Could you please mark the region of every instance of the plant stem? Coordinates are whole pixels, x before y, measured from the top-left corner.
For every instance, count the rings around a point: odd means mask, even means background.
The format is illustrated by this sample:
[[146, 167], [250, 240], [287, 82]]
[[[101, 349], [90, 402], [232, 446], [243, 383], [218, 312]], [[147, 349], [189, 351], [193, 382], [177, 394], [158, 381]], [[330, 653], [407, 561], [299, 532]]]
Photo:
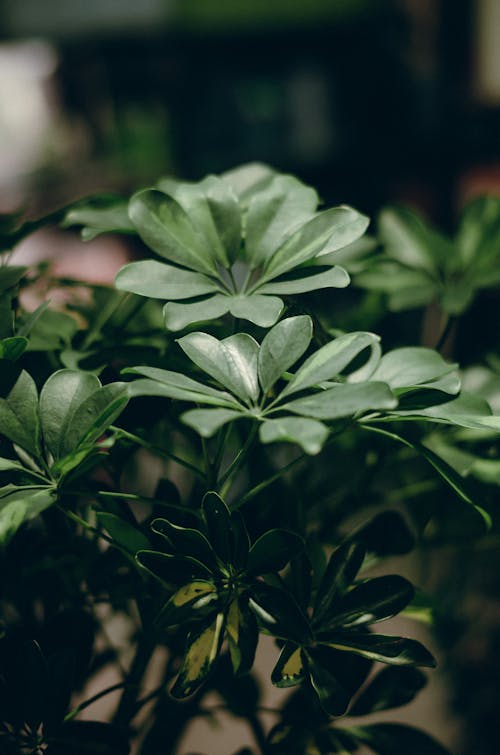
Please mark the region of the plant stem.
[[115, 426], [111, 426], [111, 431], [115, 432], [117, 435], [130, 440], [135, 443], [160, 456], [162, 456], [183, 466], [199, 477], [204, 478], [203, 472], [186, 460], [160, 447], [150, 443], [141, 437]]
[[[101, 497], [114, 498], [141, 503], [156, 504], [176, 510], [185, 513], [188, 509], [181, 504], [169, 503], [167, 504], [157, 499], [130, 493], [117, 492], [113, 491], [98, 491], [97, 495]], [[189, 509], [189, 513], [195, 516], [202, 516], [195, 510]]]
[[306, 454], [302, 453], [280, 469], [275, 474], [258, 484], [239, 499], [235, 503], [231, 508], [232, 511], [237, 510], [269, 486], [279, 479], [290, 469], [305, 458]]
[[227, 491], [224, 487], [225, 482], [230, 482], [230, 478], [239, 470], [245, 460], [252, 445], [258, 428], [255, 422], [250, 431], [244, 444], [231, 463], [219, 480], [218, 483], [218, 487], [220, 487], [222, 498]]
[[81, 350], [84, 351], [96, 340], [102, 328], [120, 306], [124, 300], [130, 298], [131, 295], [115, 291], [98, 315], [94, 323], [88, 332], [81, 345]]
[[119, 547], [113, 539], [104, 534], [101, 530], [91, 525], [85, 520], [73, 512], [69, 510], [64, 509], [61, 505], [55, 503], [55, 507], [65, 515], [65, 516], [81, 526], [85, 529], [95, 534], [104, 540], [117, 547]]
[[447, 320], [440, 336], [434, 348], [437, 351], [441, 351], [451, 331], [457, 320], [457, 317], [453, 316], [448, 316]]
[[112, 722], [119, 726], [128, 726], [135, 715], [137, 711], [137, 692], [141, 685], [141, 682], [146, 671], [156, 646], [152, 639], [147, 635], [143, 634], [138, 641], [135, 655], [127, 675], [128, 677], [124, 685], [124, 690]]
[[128, 684], [125, 682], [120, 682], [106, 688], [80, 704], [65, 716], [64, 721], [66, 722], [71, 720], [82, 711], [103, 697], [117, 690], [122, 689]]
[[248, 723], [251, 729], [257, 744], [259, 747], [263, 755], [268, 754], [268, 749], [267, 738], [261, 723], [256, 714], [247, 717]]

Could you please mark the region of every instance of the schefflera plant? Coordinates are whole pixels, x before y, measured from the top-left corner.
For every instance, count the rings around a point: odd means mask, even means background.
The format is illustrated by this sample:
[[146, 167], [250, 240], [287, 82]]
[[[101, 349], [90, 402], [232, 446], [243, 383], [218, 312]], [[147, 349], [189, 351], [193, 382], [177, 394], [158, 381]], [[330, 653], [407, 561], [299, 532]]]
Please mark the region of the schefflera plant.
[[[279, 174], [264, 166], [250, 165], [219, 177], [210, 175], [198, 183], [185, 183], [163, 178], [156, 188], [140, 191], [131, 198], [128, 207], [129, 231], [137, 233], [149, 248], [166, 261], [144, 260], [126, 265], [117, 275], [116, 284], [118, 289], [166, 301], [164, 313], [166, 327], [173, 331], [181, 330], [194, 322], [213, 320], [228, 313], [262, 327], [269, 327], [276, 323], [285, 307], [282, 298], [324, 288], [343, 288], [350, 282], [347, 272], [333, 261], [335, 252], [358, 239], [366, 230], [369, 219], [347, 205], [318, 211], [319, 198], [315, 191], [292, 176]], [[82, 211], [71, 214], [70, 220], [83, 222], [85, 216]]]
[[164, 551], [140, 550], [136, 555], [137, 561], [155, 577], [170, 593], [175, 585], [175, 591], [163, 607], [156, 620], [157, 625], [163, 629], [179, 626], [190, 628], [184, 658], [176, 681], [171, 690], [173, 696], [181, 699], [192, 694], [206, 681], [219, 655], [224, 638], [227, 638], [234, 674], [245, 674], [252, 668], [258, 639], [257, 617], [267, 625], [298, 638], [306, 620], [289, 594], [258, 579], [260, 575], [279, 571], [303, 550], [303, 541], [296, 533], [282, 529], [268, 530], [251, 545], [244, 521], [239, 511], [230, 512], [223, 500], [214, 492], [208, 492], [202, 503], [202, 520], [198, 529], [182, 527], [164, 518], [154, 520], [151, 529], [165, 540]]

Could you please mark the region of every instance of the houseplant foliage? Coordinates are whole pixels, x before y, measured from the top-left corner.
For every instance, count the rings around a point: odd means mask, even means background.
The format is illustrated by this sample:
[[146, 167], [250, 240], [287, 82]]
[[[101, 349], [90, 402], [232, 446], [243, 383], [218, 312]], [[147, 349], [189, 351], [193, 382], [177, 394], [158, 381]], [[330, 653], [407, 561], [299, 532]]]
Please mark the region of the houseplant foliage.
[[[369, 220], [349, 206], [321, 210], [315, 190], [264, 165], [249, 165], [193, 184], [166, 179], [130, 197], [96, 196], [38, 221], [2, 223], [4, 263], [0, 269], [0, 537], [3, 563], [3, 636], [0, 642], [0, 741], [6, 753], [127, 753], [133, 740], [143, 754], [177, 752], [182, 735], [198, 716], [214, 715], [205, 700], [215, 690], [227, 710], [251, 726], [257, 752], [356, 752], [361, 743], [380, 755], [404, 751], [443, 754], [444, 748], [424, 732], [401, 724], [356, 724], [355, 717], [405, 705], [426, 685], [422, 668], [435, 666], [433, 655], [416, 639], [379, 631], [381, 623], [400, 614], [430, 618], [433, 604], [405, 578], [384, 569], [384, 558], [435, 545], [463, 532], [483, 534], [492, 524], [481, 494], [481, 473], [471, 486], [458, 444], [464, 433], [499, 434], [500, 420], [484, 397], [463, 390], [457, 365], [422, 345], [386, 348], [371, 330], [343, 331], [333, 315], [350, 275], [338, 262], [364, 234]], [[43, 303], [31, 314], [22, 309], [23, 293], [45, 273], [9, 264], [9, 252], [22, 237], [47, 222], [82, 227], [84, 239], [108, 232], [124, 234], [141, 256], [118, 271], [114, 287], [92, 287], [62, 313]], [[120, 693], [116, 709], [106, 722], [79, 719], [80, 712], [111, 692]], [[272, 729], [260, 717], [263, 689], [270, 683], [283, 691]], [[256, 653], [265, 636], [275, 643], [274, 667], [254, 671]], [[134, 657], [124, 658], [106, 623], [119, 616]], [[316, 312], [311, 292], [324, 290], [332, 300], [330, 322]], [[428, 494], [426, 505], [412, 508], [412, 490], [423, 484]], [[100, 681], [107, 664], [121, 675], [110, 687]], [[474, 469], [482, 469], [480, 449], [473, 453]], [[385, 476], [376, 473], [384, 456], [387, 460]], [[347, 714], [350, 724], [337, 727], [337, 719]], [[54, 283], [73, 291], [71, 280]], [[152, 667], [161, 674], [152, 688]]]

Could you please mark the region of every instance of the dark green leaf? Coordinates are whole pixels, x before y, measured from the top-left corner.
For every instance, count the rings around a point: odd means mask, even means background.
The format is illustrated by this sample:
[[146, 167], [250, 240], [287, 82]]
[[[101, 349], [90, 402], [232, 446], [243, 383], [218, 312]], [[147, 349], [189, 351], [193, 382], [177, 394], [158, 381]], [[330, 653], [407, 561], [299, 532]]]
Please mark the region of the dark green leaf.
[[355, 578], [362, 565], [365, 554], [364, 548], [360, 543], [351, 541], [343, 544], [333, 551], [318, 588], [314, 606], [314, 623], [319, 624], [334, 608], [335, 602], [338, 594], [343, 593]]
[[224, 502], [216, 492], [208, 492], [205, 496], [202, 503], [202, 509], [207, 527], [210, 544], [221, 561], [226, 564], [231, 562], [233, 553], [231, 516], [229, 510]]
[[39, 457], [40, 451], [38, 409], [38, 395], [35, 383], [29, 374], [23, 370], [12, 387], [7, 394], [0, 397], [0, 432], [10, 440], [20, 446], [34, 457]]
[[53, 373], [46, 382], [40, 394], [39, 412], [44, 442], [55, 461], [74, 451], [76, 443], [68, 442], [68, 437], [73, 440], [78, 429], [73, 427], [75, 414], [80, 405], [92, 394], [101, 387], [99, 379], [93, 374], [64, 369]]
[[229, 408], [238, 408], [242, 406], [229, 393], [212, 388], [190, 378], [181, 373], [144, 366], [125, 369], [125, 373], [145, 375], [149, 380], [139, 380], [126, 385], [130, 396], [163, 396], [175, 399], [223, 406]]
[[216, 319], [228, 313], [230, 306], [231, 298], [226, 295], [216, 294], [200, 301], [186, 303], [168, 302], [165, 306], [163, 311], [165, 326], [169, 331], [179, 331], [193, 324]]
[[210, 569], [216, 569], [216, 558], [213, 550], [205, 535], [200, 531], [193, 529], [179, 526], [163, 518], [158, 518], [152, 522], [151, 527], [154, 532], [163, 536], [178, 555], [183, 555], [190, 556], [201, 562]]
[[427, 683], [427, 678], [418, 668], [404, 667], [384, 667], [372, 680], [357, 699], [349, 711], [349, 716], [362, 716], [381, 711], [403, 706], [411, 702]]
[[156, 551], [148, 550], [141, 550], [136, 555], [136, 559], [140, 565], [146, 569], [155, 577], [169, 587], [172, 585], [184, 585], [190, 582], [194, 579], [206, 579], [211, 577], [210, 570], [200, 562], [190, 557], [167, 554]]
[[358, 740], [369, 746], [377, 755], [400, 755], [404, 753], [408, 755], [449, 755], [449, 751], [423, 731], [405, 725], [390, 723], [375, 724], [347, 730], [354, 734]]
[[330, 647], [347, 652], [358, 654], [367, 659], [400, 666], [423, 666], [432, 667], [436, 665], [435, 660], [422, 644], [412, 639], [359, 632], [344, 633], [333, 631], [327, 639], [325, 635], [321, 641]]
[[384, 382], [367, 382], [365, 383], [343, 383], [306, 397], [293, 400], [279, 406], [279, 410], [283, 410], [304, 416], [322, 420], [333, 420], [351, 416], [361, 412], [385, 409], [394, 409], [397, 405], [397, 401], [390, 389]]
[[271, 674], [271, 680], [274, 685], [281, 688], [285, 688], [295, 686], [303, 681], [306, 675], [301, 646], [286, 642], [281, 652], [278, 660]]
[[282, 569], [304, 549], [304, 543], [302, 538], [293, 532], [281, 529], [274, 529], [266, 532], [254, 543], [250, 550], [248, 560], [248, 572], [256, 576], [272, 572], [280, 571]]
[[5, 338], [0, 341], [0, 359], [5, 359], [15, 361], [23, 354], [28, 344], [28, 340], [23, 337], [16, 336], [14, 337]]
[[249, 601], [249, 605], [256, 615], [260, 624], [274, 636], [300, 643], [309, 641], [311, 635], [308, 620], [291, 595], [282, 589], [272, 587], [259, 581], [253, 584]]
[[226, 624], [226, 629], [231, 661], [234, 674], [239, 675], [244, 674], [249, 672], [253, 665], [258, 639], [258, 626], [254, 615], [249, 609], [245, 599], [236, 599], [231, 602], [227, 615]]
[[307, 662], [307, 668], [313, 688], [317, 694], [322, 707], [329, 715], [338, 716], [344, 715], [353, 696], [365, 679], [367, 675], [371, 665], [364, 660], [359, 658], [353, 662], [335, 650], [325, 646], [307, 647], [304, 651]]
[[105, 528], [115, 542], [131, 554], [135, 554], [138, 550], [148, 549], [150, 545], [148, 538], [137, 528], [122, 518], [112, 513], [101, 511], [96, 514], [98, 522]]
[[223, 426], [229, 422], [233, 421], [242, 417], [242, 411], [238, 411], [231, 409], [222, 409], [213, 408], [211, 409], [194, 409], [184, 413], [181, 418], [184, 423], [194, 429], [201, 436], [206, 438], [210, 437]]
[[4, 545], [11, 539], [22, 524], [33, 519], [55, 502], [55, 491], [53, 487], [45, 485], [20, 486], [8, 485], [0, 489], [0, 544]]
[[397, 614], [410, 603], [414, 596], [414, 588], [406, 579], [397, 575], [389, 575], [370, 579], [358, 584], [336, 601], [335, 608], [323, 621], [323, 626], [356, 626], [385, 620]]

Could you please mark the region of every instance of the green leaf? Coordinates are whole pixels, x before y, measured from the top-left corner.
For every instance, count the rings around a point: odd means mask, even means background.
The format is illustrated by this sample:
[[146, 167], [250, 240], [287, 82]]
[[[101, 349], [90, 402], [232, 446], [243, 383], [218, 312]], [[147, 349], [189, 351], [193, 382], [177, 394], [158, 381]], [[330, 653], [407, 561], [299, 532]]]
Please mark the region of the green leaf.
[[128, 233], [134, 233], [134, 227], [128, 216], [128, 201], [118, 195], [106, 194], [90, 197], [77, 203], [67, 211], [61, 223], [62, 228], [67, 228], [75, 225], [82, 226], [82, 236], [85, 241], [90, 241], [100, 234], [109, 232]]
[[242, 411], [221, 408], [219, 409], [215, 408], [213, 409], [195, 409], [185, 412], [181, 417], [182, 421], [187, 425], [191, 427], [201, 436], [205, 438], [211, 437], [214, 433], [227, 423], [241, 418], [243, 415]]
[[309, 622], [291, 595], [282, 589], [272, 587], [260, 581], [256, 581], [252, 586], [249, 601], [249, 606], [258, 618], [260, 624], [275, 637], [286, 639], [300, 644], [310, 641], [311, 637]]
[[111, 513], [100, 511], [95, 514], [100, 525], [104, 527], [115, 542], [121, 547], [131, 554], [135, 554], [138, 550], [148, 549], [150, 545], [148, 538], [139, 529], [128, 522], [121, 517]]
[[448, 464], [429, 448], [423, 444], [409, 440], [400, 434], [389, 432], [381, 428], [366, 424], [360, 424], [366, 429], [393, 439], [416, 451], [427, 460], [438, 473], [442, 479], [458, 496], [463, 501], [471, 506], [480, 516], [486, 529], [491, 528], [491, 518], [487, 511], [475, 503], [471, 495], [468, 490], [467, 482]]
[[23, 523], [31, 520], [54, 503], [56, 494], [53, 486], [19, 486], [9, 485], [0, 489], [0, 544], [4, 545], [9, 542]]
[[211, 256], [216, 259], [227, 269], [237, 257], [240, 249], [241, 233], [241, 222], [240, 211], [236, 195], [227, 182], [215, 176], [211, 175], [196, 183], [189, 183], [166, 180], [160, 182], [159, 187], [176, 200], [189, 217], [210, 250]]
[[249, 205], [246, 226], [246, 255], [252, 270], [265, 263], [279, 247], [286, 236], [290, 234], [291, 230], [304, 223], [313, 216], [319, 200], [315, 191], [302, 183], [292, 176], [284, 175], [276, 175], [266, 189], [254, 195]]
[[351, 416], [360, 412], [384, 409], [394, 409], [397, 405], [397, 401], [386, 384], [381, 382], [365, 382], [367, 383], [350, 384], [344, 383], [312, 395], [297, 399], [279, 406], [279, 410], [283, 410], [304, 416], [324, 420], [332, 420]]
[[328, 436], [329, 432], [327, 427], [319, 421], [303, 417], [283, 417], [278, 419], [266, 419], [262, 423], [259, 430], [259, 436], [262, 443], [265, 444], [276, 442], [290, 442], [298, 444], [307, 454], [314, 455], [318, 454], [321, 450]]
[[239, 397], [246, 401], [254, 402], [258, 399], [259, 391], [257, 372], [258, 344], [252, 337], [245, 333], [239, 333], [220, 341], [207, 333], [195, 332], [178, 339], [178, 343], [189, 358], [199, 367], [221, 384]]
[[385, 667], [377, 674], [363, 691], [349, 711], [349, 716], [362, 716], [385, 710], [403, 706], [411, 702], [427, 683], [427, 678], [418, 668], [406, 667]]
[[371, 377], [372, 380], [379, 380], [385, 382], [393, 389], [399, 389], [414, 386], [420, 386], [431, 387], [435, 390], [443, 390], [448, 393], [457, 393], [460, 387], [458, 375], [454, 374], [452, 383], [440, 381], [445, 377], [450, 377], [450, 373], [456, 373], [458, 365], [446, 362], [438, 352], [422, 347], [406, 347], [390, 351], [383, 356]]
[[181, 373], [145, 366], [139, 366], [127, 369], [122, 372], [127, 373], [144, 375], [148, 380], [138, 380], [127, 384], [128, 393], [131, 397], [140, 396], [162, 396], [179, 400], [197, 402], [230, 408], [241, 409], [241, 405], [229, 393], [212, 388], [190, 378]]
[[59, 440], [60, 446], [66, 452], [93, 445], [122, 412], [128, 403], [129, 397], [127, 383], [115, 382], [99, 388], [85, 398], [74, 411], [71, 423], [67, 425], [63, 437]]
[[190, 556], [204, 564], [208, 569], [216, 569], [216, 558], [213, 550], [205, 535], [198, 530], [179, 526], [163, 518], [157, 518], [152, 522], [151, 527], [154, 532], [164, 537], [172, 548], [180, 555]]
[[135, 194], [131, 199], [129, 205], [129, 216], [138, 233], [147, 246], [164, 258], [170, 261], [193, 270], [217, 276], [216, 260], [203, 237], [199, 232], [188, 215], [178, 202], [162, 192], [156, 190], [146, 189]]
[[117, 289], [134, 293], [143, 296], [166, 300], [180, 300], [220, 291], [218, 284], [212, 279], [204, 274], [179, 268], [153, 260], [143, 260], [125, 265], [118, 273], [115, 280], [115, 285]]
[[410, 603], [414, 596], [414, 588], [406, 579], [397, 575], [388, 575], [369, 579], [355, 586], [344, 595], [337, 599], [332, 611], [323, 621], [322, 628], [339, 626], [352, 627], [370, 623], [383, 621], [396, 615]]
[[[361, 332], [355, 332], [340, 336], [318, 350], [308, 358], [295, 374], [282, 393], [282, 396], [308, 388], [339, 376], [352, 361], [368, 347], [371, 351], [367, 364], [370, 368], [369, 374], [364, 374], [362, 378], [367, 379], [373, 371], [380, 358], [379, 336], [371, 333]], [[351, 377], [357, 376], [355, 371]]]
[[233, 317], [247, 320], [260, 327], [267, 328], [272, 327], [277, 321], [283, 309], [283, 301], [278, 297], [256, 294], [236, 295], [229, 298], [229, 310]]
[[305, 315], [301, 315], [285, 319], [272, 328], [266, 335], [261, 344], [258, 356], [258, 374], [263, 393], [267, 393], [281, 376], [301, 357], [308, 347], [312, 338], [312, 321], [310, 317]]
[[293, 532], [282, 529], [273, 529], [264, 533], [252, 546], [249, 553], [247, 571], [255, 576], [262, 575], [271, 572], [276, 572], [282, 570], [289, 562], [303, 551], [304, 545], [303, 539], [298, 535]]
[[387, 208], [382, 211], [379, 217], [378, 227], [380, 239], [385, 246], [386, 253], [406, 267], [414, 268], [428, 272], [434, 275], [440, 263], [454, 255], [454, 249], [450, 241], [440, 234], [432, 230], [417, 217], [409, 211], [401, 208]]
[[236, 195], [242, 208], [247, 209], [250, 201], [255, 194], [266, 189], [277, 173], [270, 166], [257, 162], [252, 162], [237, 167], [222, 174], [222, 178], [232, 189]]
[[350, 631], [345, 633], [334, 631], [329, 637], [323, 636], [321, 642], [337, 650], [357, 654], [370, 660], [400, 666], [420, 666], [435, 667], [436, 663], [432, 656], [421, 643], [411, 639], [376, 634]]
[[249, 610], [245, 600], [234, 599], [231, 603], [227, 614], [226, 627], [231, 662], [234, 674], [241, 675], [249, 672], [253, 665], [258, 639], [258, 627], [254, 614]]
[[404, 725], [392, 723], [382, 723], [364, 726], [354, 729], [348, 729], [348, 732], [352, 732], [358, 740], [369, 746], [377, 755], [400, 755], [404, 753], [408, 755], [450, 755], [449, 751], [423, 731]]
[[38, 407], [38, 395], [35, 382], [27, 372], [23, 370], [20, 374], [12, 388], [6, 394], [0, 396], [0, 433], [35, 457], [39, 457], [40, 453]]
[[163, 310], [165, 326], [169, 331], [179, 331], [195, 323], [216, 319], [228, 313], [231, 299], [227, 295], [216, 294], [201, 301], [186, 303], [168, 302], [165, 306]]
[[16, 361], [25, 352], [29, 340], [23, 337], [16, 336], [2, 339], [0, 342], [0, 359], [6, 359], [12, 361]]
[[305, 679], [305, 671], [301, 647], [287, 642], [283, 647], [278, 660], [271, 674], [271, 680], [274, 685], [280, 688], [286, 688], [298, 685]]
[[60, 350], [69, 346], [73, 337], [76, 333], [78, 329], [78, 324], [75, 318], [63, 312], [52, 310], [47, 308], [42, 310], [38, 315], [32, 327], [28, 345], [28, 351], [49, 351]]
[[477, 270], [483, 267], [492, 271], [499, 254], [500, 230], [500, 202], [496, 196], [483, 196], [475, 199], [466, 206], [462, 213], [456, 239], [461, 264], [464, 268], [471, 266], [469, 275], [473, 276]]
[[16, 286], [20, 281], [28, 269], [28, 267], [11, 265], [0, 265], [0, 294]]
[[273, 280], [260, 286], [257, 283], [255, 290], [262, 294], [294, 295], [326, 288], [344, 288], [350, 284], [350, 276], [343, 267], [338, 266], [334, 266], [319, 273], [316, 267], [306, 268], [299, 267], [293, 274], [290, 274], [285, 278]]
[[333, 252], [351, 243], [364, 234], [370, 220], [352, 208], [342, 206], [323, 211], [305, 223], [288, 238], [279, 248], [272, 257], [267, 260], [264, 267], [263, 280], [266, 282], [283, 274], [303, 263], [319, 256]]
[[154, 623], [163, 628], [167, 628], [182, 624], [188, 621], [205, 619], [217, 609], [218, 594], [216, 587], [212, 581], [202, 580], [195, 580], [181, 587], [169, 600], [165, 605]]
[[211, 578], [211, 571], [199, 561], [191, 557], [174, 555], [151, 550], [140, 550], [136, 555], [137, 562], [153, 576], [161, 582], [169, 587], [172, 585], [184, 585], [190, 582], [194, 579], [199, 579], [206, 580]]
[[202, 503], [202, 509], [206, 524], [210, 543], [217, 555], [224, 564], [231, 563], [233, 553], [232, 540], [232, 527], [230, 511], [224, 502], [217, 493], [210, 491], [204, 497]]
[[67, 440], [74, 437], [79, 428], [75, 428], [74, 421], [75, 414], [80, 405], [92, 394], [101, 387], [99, 379], [94, 374], [64, 369], [52, 374], [46, 382], [40, 394], [39, 411], [44, 443], [56, 461], [75, 450], [75, 445], [72, 441], [68, 444]]
[[200, 631], [190, 634], [188, 641], [188, 646], [179, 674], [171, 691], [172, 697], [182, 699], [191, 695], [204, 683], [212, 670], [219, 653], [224, 634], [224, 615], [220, 612], [211, 623]]
[[351, 541], [343, 544], [334, 550], [331, 556], [318, 588], [314, 605], [313, 617], [315, 625], [321, 624], [324, 618], [335, 610], [335, 603], [339, 593], [343, 593], [355, 578], [363, 563], [365, 552], [363, 546], [356, 542]]
[[360, 659], [346, 661], [346, 657], [332, 648], [319, 645], [304, 649], [309, 674], [312, 685], [319, 699], [322, 708], [331, 716], [341, 716], [345, 714], [353, 695], [365, 679], [370, 667], [366, 662]]

